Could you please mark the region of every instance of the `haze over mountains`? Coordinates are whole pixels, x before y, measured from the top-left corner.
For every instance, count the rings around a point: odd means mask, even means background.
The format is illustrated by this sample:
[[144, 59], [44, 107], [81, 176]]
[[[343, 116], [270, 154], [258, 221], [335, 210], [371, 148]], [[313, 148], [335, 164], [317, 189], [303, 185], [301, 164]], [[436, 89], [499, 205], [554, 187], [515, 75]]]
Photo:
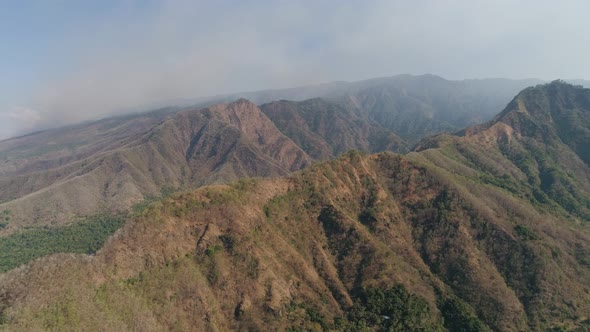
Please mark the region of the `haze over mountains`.
[[[0, 142], [0, 210], [10, 210], [12, 220], [0, 233], [10, 232], [25, 225], [63, 225], [78, 217], [105, 211], [124, 211], [147, 196], [158, 195], [162, 188], [189, 188], [201, 185], [233, 180], [243, 176], [264, 176], [281, 175], [309, 164], [311, 160], [325, 160], [352, 149], [368, 152], [384, 151], [405, 152], [422, 137], [443, 131], [454, 131], [492, 118], [519, 90], [537, 81], [519, 80], [481, 80], [449, 81], [433, 75], [416, 76], [403, 75], [351, 83], [338, 83], [310, 87], [241, 94], [260, 104], [278, 98], [300, 99], [322, 97], [317, 99], [294, 103], [279, 101], [261, 106], [262, 112], [252, 104], [231, 103], [228, 109], [202, 110], [202, 106], [166, 108], [155, 112], [115, 118], [46, 131]], [[234, 100], [237, 96], [216, 98], [215, 101]], [[298, 148], [305, 152], [292, 155]]]
[[[71, 117], [66, 114], [58, 114], [50, 120], [36, 119], [41, 122], [27, 124], [24, 129], [19, 130], [20, 135], [27, 134], [34, 130], [54, 129], [62, 125], [71, 125], [85, 119], [92, 121], [101, 118], [120, 115], [129, 116], [139, 113], [144, 113], [147, 109], [202, 107], [225, 102], [231, 102], [241, 98], [247, 99], [259, 105], [270, 102], [280, 100], [301, 101], [314, 98], [337, 99], [347, 96], [362, 94], [377, 87], [385, 88], [384, 93], [398, 96], [403, 93], [410, 93], [406, 97], [424, 101], [428, 104], [434, 100], [422, 100], [426, 98], [437, 98], [437, 102], [445, 102], [446, 95], [436, 95], [445, 92], [460, 99], [446, 101], [447, 105], [452, 108], [458, 106], [466, 111], [477, 105], [453, 105], [461, 102], [481, 103], [479, 112], [488, 117], [495, 115], [499, 106], [503, 108], [503, 103], [524, 87], [547, 82], [537, 79], [480, 79], [448, 80], [429, 74], [416, 76], [408, 75], [401, 75], [349, 82], [342, 81], [291, 88], [266, 90], [225, 94], [207, 97], [175, 99], [169, 99], [137, 105], [128, 104], [112, 109], [105, 109], [95, 115], [92, 111], [87, 112], [83, 106], [75, 117]], [[34, 119], [49, 115], [32, 113], [27, 115], [31, 110], [23, 109], [21, 115], [14, 114], [15, 119], [29, 116]], [[580, 79], [566, 80], [573, 84], [590, 87], [590, 81]], [[458, 113], [454, 115], [469, 118], [469, 114], [462, 114]], [[9, 137], [0, 133], [0, 138], [6, 139]], [[481, 100], [482, 95], [486, 95], [486, 101]], [[467, 124], [477, 124], [477, 120]], [[450, 110], [440, 110], [444, 113]], [[421, 110], [428, 112], [433, 110]]]
[[[74, 119], [94, 119], [102, 113], [102, 116], [109, 115], [141, 113], [148, 109], [170, 108], [171, 106], [182, 107], [202, 107], [225, 102], [232, 102], [241, 98], [247, 99], [259, 105], [273, 101], [280, 100], [302, 101], [313, 98], [337, 98], [360, 93], [376, 87], [384, 87], [389, 93], [400, 94], [402, 89], [410, 90], [410, 97], [421, 100], [431, 94], [441, 93], [445, 90], [455, 96], [470, 97], [476, 100], [486, 94], [490, 108], [483, 104], [483, 112], [492, 117], [497, 111], [495, 103], [504, 103], [524, 87], [541, 83], [543, 81], [534, 79], [520, 80], [496, 79], [449, 81], [433, 75], [412, 76], [408, 75], [392, 76], [353, 82], [337, 82], [283, 89], [277, 89], [236, 93], [207, 97], [165, 100], [157, 103], [149, 103], [140, 107], [136, 105], [129, 105], [121, 106], [119, 110], [113, 109], [106, 109], [96, 115], [90, 112], [85, 116], [86, 111], [83, 104]], [[69, 125], [73, 122], [67, 114], [57, 114], [47, 125], [42, 122], [35, 128], [39, 130], [54, 127], [60, 123]], [[27, 134], [26, 130], [20, 134]], [[434, 87], [439, 92], [433, 91]], [[505, 105], [501, 104], [500, 108]]]
[[[412, 149], [412, 139], [475, 119], [478, 113], [466, 107], [455, 113], [438, 103], [434, 93], [423, 99], [388, 93], [384, 87], [344, 98], [270, 102], [259, 107], [244, 99], [199, 110], [183, 110], [170, 115], [148, 114], [121, 121], [118, 128], [107, 134], [132, 132], [128, 127], [137, 120], [144, 125], [133, 138], [119, 138], [96, 145], [83, 145], [78, 152], [92, 151], [92, 157], [60, 157], [61, 149], [54, 153], [55, 170], [46, 175], [38, 170], [5, 179], [28, 177], [10, 188], [32, 191], [16, 201], [40, 195], [33, 185], [58, 178], [46, 190], [62, 187], [112, 167], [122, 177], [102, 188], [118, 195], [128, 185], [141, 194], [141, 183], [153, 186], [212, 183], [250, 175], [275, 176], [306, 167], [287, 176], [264, 179], [243, 179], [230, 185], [215, 185], [172, 195], [145, 208], [117, 232], [95, 256], [64, 254], [43, 258], [0, 276], [1, 328], [26, 330], [59, 329], [86, 330], [283, 330], [508, 331], [587, 330], [590, 325], [590, 228], [590, 90], [557, 81], [525, 89], [507, 101], [490, 121], [455, 132], [422, 137]], [[35, 168], [44, 159], [9, 157], [2, 172], [16, 174], [21, 167]], [[316, 163], [353, 148], [373, 153], [381, 149], [413, 150], [404, 156], [386, 152], [368, 155], [352, 151], [334, 160]], [[58, 172], [86, 159], [99, 166], [87, 173]], [[448, 98], [442, 105], [483, 105], [482, 100]], [[25, 136], [8, 153], [24, 155]], [[415, 136], [398, 131], [414, 123]], [[98, 133], [106, 133], [97, 123], [88, 125]], [[400, 99], [405, 101], [399, 112], [395, 105]], [[393, 101], [388, 113], [385, 108], [385, 101]]]

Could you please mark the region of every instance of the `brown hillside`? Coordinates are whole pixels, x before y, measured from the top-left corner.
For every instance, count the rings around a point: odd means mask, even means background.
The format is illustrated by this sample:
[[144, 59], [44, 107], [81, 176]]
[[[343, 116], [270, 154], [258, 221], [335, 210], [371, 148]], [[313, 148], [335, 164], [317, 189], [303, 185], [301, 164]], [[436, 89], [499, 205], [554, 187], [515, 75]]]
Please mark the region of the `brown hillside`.
[[[232, 185], [216, 185], [176, 195], [150, 205], [142, 214], [126, 223], [95, 256], [57, 255], [42, 258], [0, 276], [0, 327], [9, 330], [226, 330], [463, 331], [586, 331], [590, 325], [590, 228], [590, 192], [587, 148], [590, 119], [590, 90], [558, 82], [523, 90], [494, 121], [452, 135], [444, 134], [423, 140], [413, 152], [403, 157], [388, 153], [366, 156], [351, 151], [336, 160], [315, 165], [285, 178], [254, 180], [243, 179]], [[143, 175], [147, 166], [159, 165], [147, 172], [154, 179], [168, 180], [167, 174], [183, 174], [190, 180], [203, 166], [223, 176], [243, 176], [235, 165], [277, 174], [303, 166], [307, 155], [282, 135], [256, 107], [244, 100], [196, 112], [185, 112], [160, 124], [131, 153], [120, 154], [123, 172], [130, 170]], [[156, 156], [153, 163], [141, 157]], [[294, 150], [303, 157], [292, 158]], [[184, 160], [184, 164], [166, 162]]]
[[[317, 330], [335, 323], [336, 316], [354, 318], [357, 302], [364, 289], [382, 289], [400, 284], [427, 305], [419, 324], [429, 330], [442, 326], [442, 315], [448, 324], [470, 311], [492, 329], [501, 331], [536, 330], [568, 324], [579, 324], [590, 310], [590, 269], [579, 253], [590, 252], [590, 236], [587, 229], [567, 222], [560, 215], [535, 208], [527, 199], [508, 194], [504, 189], [471, 181], [424, 162], [431, 157], [426, 151], [408, 159], [386, 153], [367, 157], [352, 153], [335, 161], [318, 165], [285, 179], [265, 180], [243, 180], [231, 186], [206, 187], [153, 204], [139, 218], [129, 221], [96, 256], [57, 255], [44, 258], [0, 276], [1, 310], [5, 329], [108, 330], [236, 330], [301, 328]], [[449, 312], [447, 303], [456, 297], [466, 312]]]
[[[197, 115], [195, 121], [213, 121], [205, 130], [200, 122], [195, 124], [202, 132], [175, 122], [191, 120], [183, 116], [173, 119], [182, 108], [163, 109], [156, 112], [119, 117], [36, 133], [0, 142], [0, 211], [8, 211], [11, 221], [6, 227], [0, 222], [0, 237], [26, 226], [53, 226], [67, 223], [100, 211], [126, 211], [130, 206], [146, 197], [158, 196], [161, 191], [179, 187], [193, 187], [203, 184], [220, 182], [245, 175], [268, 175], [285, 174], [285, 170], [297, 169], [311, 158], [325, 160], [352, 149], [373, 153], [383, 151], [406, 152], [406, 143], [400, 136], [412, 143], [428, 134], [457, 129], [489, 117], [516, 92], [532, 81], [487, 80], [448, 81], [432, 75], [414, 76], [402, 75], [351, 83], [338, 82], [331, 84], [283, 90], [273, 90], [192, 100], [200, 105], [246, 97], [259, 103], [280, 99], [301, 100], [316, 97], [324, 97], [298, 102], [278, 102], [265, 105], [264, 109], [282, 133], [293, 140], [308, 156], [296, 151], [281, 139], [265, 139], [278, 135], [263, 116], [254, 115], [253, 119], [262, 119], [259, 136], [250, 128], [256, 121], [238, 117], [219, 116], [214, 119]], [[191, 135], [203, 135], [200, 140], [190, 143]], [[190, 114], [201, 112], [194, 106], [187, 109]]]
[[[92, 140], [105, 135], [105, 143], [95, 142], [87, 143], [68, 155], [67, 148], [55, 152], [55, 156], [50, 152], [39, 152], [42, 158], [32, 156], [30, 161], [20, 154], [23, 159], [11, 159], [3, 169], [4, 176], [0, 177], [0, 196], [5, 201], [0, 206], [0, 210], [9, 210], [13, 219], [4, 232], [26, 225], [43, 225], [67, 222], [77, 215], [88, 215], [104, 209], [111, 211], [123, 211], [146, 196], [159, 194], [161, 187], [189, 187], [231, 180], [246, 176], [278, 176], [301, 168], [310, 162], [310, 158], [288, 138], [281, 134], [269, 119], [253, 104], [243, 99], [233, 103], [223, 104], [200, 110], [191, 110], [180, 112], [156, 125], [151, 118], [144, 126], [138, 126], [125, 122], [118, 128], [100, 131], [92, 135]], [[76, 137], [87, 134], [90, 129], [86, 128], [86, 132], [80, 133], [72, 130], [65, 136]], [[25, 166], [12, 166], [19, 161]], [[120, 135], [122, 140], [117, 142], [116, 135]], [[46, 167], [46, 171], [40, 171], [38, 167]], [[68, 140], [56, 134], [63, 142]], [[155, 127], [148, 130], [149, 124]]]

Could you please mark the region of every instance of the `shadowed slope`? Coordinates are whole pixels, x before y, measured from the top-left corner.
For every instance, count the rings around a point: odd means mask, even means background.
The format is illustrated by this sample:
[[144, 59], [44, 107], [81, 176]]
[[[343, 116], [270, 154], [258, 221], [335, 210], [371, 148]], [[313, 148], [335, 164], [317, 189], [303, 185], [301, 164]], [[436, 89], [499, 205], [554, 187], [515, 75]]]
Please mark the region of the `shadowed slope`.
[[331, 158], [353, 149], [368, 152], [377, 152], [387, 150], [402, 152], [406, 151], [406, 143], [393, 133], [369, 121], [349, 108], [320, 99], [311, 99], [301, 102], [280, 101], [262, 105], [261, 109], [276, 125], [283, 133], [292, 139], [313, 158], [323, 160]]

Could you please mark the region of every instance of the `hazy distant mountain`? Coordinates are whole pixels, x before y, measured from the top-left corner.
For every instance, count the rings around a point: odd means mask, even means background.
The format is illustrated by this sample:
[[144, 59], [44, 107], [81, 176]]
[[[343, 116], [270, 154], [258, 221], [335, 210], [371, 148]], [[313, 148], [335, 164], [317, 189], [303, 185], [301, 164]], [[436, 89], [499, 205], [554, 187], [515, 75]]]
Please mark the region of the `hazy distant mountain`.
[[512, 80], [508, 79], [449, 80], [433, 75], [413, 76], [409, 74], [353, 82], [340, 82], [296, 88], [240, 93], [219, 97], [218, 100], [230, 100], [238, 98], [246, 98], [258, 104], [279, 100], [299, 101], [319, 97], [330, 101], [348, 104], [352, 102], [357, 107], [359, 112], [367, 115], [373, 120], [411, 143], [415, 143], [422, 137], [443, 131], [454, 131], [489, 120], [501, 109], [505, 107], [509, 100], [521, 90], [529, 86], [544, 83], [535, 79]]
[[[403, 156], [385, 153], [366, 156], [353, 151], [331, 161], [317, 164], [284, 178], [244, 180], [229, 186], [214, 186], [172, 196], [147, 208], [114, 236], [96, 256], [59, 255], [45, 258], [0, 276], [0, 312], [6, 329], [39, 330], [68, 326], [78, 330], [194, 330], [284, 330], [517, 331], [587, 330], [590, 325], [590, 228], [590, 151], [590, 90], [558, 82], [522, 90], [493, 121], [453, 134], [441, 134], [421, 141], [415, 151]], [[293, 116], [306, 128], [303, 142], [315, 139], [314, 121], [306, 120], [300, 104], [282, 102], [273, 106]], [[328, 105], [320, 118], [331, 113]]]
[[154, 114], [114, 119], [58, 130], [54, 130], [0, 142], [0, 158], [4, 160], [0, 166], [0, 210], [10, 211], [11, 220], [4, 232], [14, 230], [20, 227], [67, 223], [75, 216], [91, 214], [101, 211], [124, 211], [147, 196], [159, 194], [163, 187], [189, 187], [232, 180], [246, 176], [270, 176], [283, 175], [306, 166], [312, 160], [296, 144], [282, 134], [266, 116], [253, 104], [244, 99], [233, 103], [216, 105], [206, 109], [181, 111], [171, 115]]
[[[425, 75], [400, 75], [350, 82], [341, 81], [322, 84], [283, 89], [276, 89], [248, 92], [244, 92], [205, 98], [195, 99], [201, 102], [207, 99], [226, 99], [233, 100], [239, 98], [246, 98], [258, 104], [279, 100], [300, 101], [313, 98], [341, 97], [355, 94], [363, 90], [386, 86], [390, 88], [401, 89], [405, 88], [411, 91], [424, 90], [429, 88], [421, 85], [426, 82], [434, 82], [438, 87], [445, 86], [450, 91], [487, 99], [491, 102], [499, 98], [509, 99], [525, 87], [544, 82], [536, 79], [521, 79], [517, 80], [497, 78], [485, 79], [447, 80], [435, 75], [427, 74]], [[190, 99], [183, 102], [190, 102]]]
[[445, 131], [454, 131], [489, 120], [519, 91], [528, 86], [538, 83], [534, 80], [527, 80], [515, 81], [498, 79], [478, 80], [450, 81], [431, 75], [422, 76], [402, 76], [389, 79], [377, 79], [364, 82], [359, 88], [345, 96], [358, 108], [359, 112], [364, 112], [371, 120], [392, 131], [410, 143], [414, 143], [426, 136]]
[[[322, 96], [322, 101], [307, 101], [304, 105], [284, 102], [282, 108], [275, 102], [271, 118], [284, 133], [297, 141], [295, 137], [304, 138], [298, 130], [306, 130], [310, 125], [315, 128], [322, 128], [324, 137], [331, 130], [317, 122], [328, 119], [324, 115], [329, 108], [332, 117], [336, 115], [353, 123], [371, 127], [381, 134], [372, 136], [392, 135], [403, 139], [408, 144], [413, 144], [426, 136], [445, 131], [451, 132], [489, 120], [519, 91], [528, 86], [538, 84], [540, 80], [514, 80], [498, 79], [449, 81], [433, 75], [414, 76], [402, 75], [389, 78], [383, 78], [351, 83], [338, 82], [331, 85], [322, 85], [316, 95]], [[368, 143], [366, 138], [343, 139], [339, 137], [335, 141], [343, 147], [354, 147], [364, 151], [377, 151], [390, 150], [400, 152], [404, 151], [404, 144], [396, 143], [386, 148], [387, 143], [382, 142], [381, 146], [375, 142]], [[286, 97], [295, 100], [312, 93], [308, 88], [286, 90], [275, 90], [268, 92], [244, 94], [255, 100], [263, 100], [271, 96], [275, 98]], [[347, 130], [341, 128], [335, 129], [343, 120], [337, 120], [328, 121], [332, 126], [332, 135], [346, 135]], [[317, 143], [305, 142], [307, 146], [317, 149], [324, 149]], [[293, 116], [296, 107], [298, 116]], [[262, 110], [270, 108], [264, 105]], [[326, 152], [314, 152], [326, 155]]]

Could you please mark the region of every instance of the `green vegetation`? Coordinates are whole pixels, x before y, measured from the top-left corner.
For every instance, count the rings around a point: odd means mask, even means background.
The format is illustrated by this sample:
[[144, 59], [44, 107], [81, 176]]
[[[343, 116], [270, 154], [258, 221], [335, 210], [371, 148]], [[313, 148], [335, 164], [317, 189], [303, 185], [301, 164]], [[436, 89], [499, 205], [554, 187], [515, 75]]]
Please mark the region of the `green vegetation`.
[[[327, 319], [316, 307], [300, 302], [292, 301], [287, 308], [288, 313], [304, 310], [304, 320], [316, 324], [323, 331], [377, 331], [381, 332], [410, 331], [446, 331], [441, 318], [432, 312], [429, 305], [423, 298], [409, 293], [403, 285], [400, 284], [387, 289], [377, 288], [364, 288], [359, 291], [352, 307], [348, 309], [344, 317], [335, 317], [333, 324], [328, 323]], [[481, 328], [450, 330], [454, 331], [490, 331], [474, 316], [470, 316], [462, 312], [451, 318], [459, 320], [467, 318], [472, 320], [472, 326]], [[308, 330], [300, 327], [290, 327], [287, 331], [303, 331]], [[462, 326], [471, 323], [461, 321], [449, 326]], [[452, 308], [456, 311], [464, 309]]]
[[374, 180], [368, 177], [362, 178], [363, 187], [367, 188], [367, 192], [362, 198], [362, 203], [363, 208], [361, 212], [358, 217], [359, 221], [365, 225], [372, 226], [377, 220], [377, 216], [380, 211], [380, 208], [377, 204], [377, 185]]
[[205, 191], [205, 196], [210, 200], [210, 204], [215, 205], [224, 205], [232, 203], [237, 203], [242, 202], [247, 192], [254, 189], [259, 182], [259, 180], [255, 178], [243, 178], [229, 184], [228, 185], [232, 188], [221, 190], [217, 188], [208, 188], [206, 192]]
[[[24, 230], [0, 239], [0, 272], [5, 272], [37, 258], [56, 253], [73, 253], [92, 254], [101, 248], [107, 238], [123, 225], [126, 219], [125, 215], [109, 215], [104, 213], [89, 217], [81, 221], [67, 226], [50, 228], [49, 227]], [[132, 207], [131, 216], [138, 216], [153, 203], [169, 197], [180, 188], [164, 187], [159, 195], [149, 196], [139, 203]], [[10, 219], [10, 210], [3, 210], [0, 216], [0, 229], [6, 228]]]
[[223, 249], [224, 248], [220, 245], [211, 245], [209, 246], [208, 246], [205, 252], [207, 256], [214, 256], [218, 251]]
[[0, 238], [0, 272], [4, 272], [19, 266], [37, 258], [56, 253], [73, 253], [92, 254], [101, 248], [106, 239], [124, 224], [125, 218], [121, 216], [109, 216], [104, 214], [90, 217], [81, 222], [63, 227], [36, 229], [28, 230], [13, 234], [6, 237]]
[[458, 332], [471, 332], [490, 331], [490, 329], [483, 323], [479, 320], [473, 309], [467, 304], [458, 298], [453, 297], [446, 300], [440, 307], [440, 309], [444, 317], [444, 325], [449, 331]]
[[523, 225], [517, 225], [513, 228], [518, 236], [525, 240], [536, 240], [540, 238], [529, 228]]
[[504, 189], [512, 193], [516, 194], [520, 196], [519, 194], [523, 194], [521, 186], [516, 180], [509, 176], [510, 175], [505, 174], [499, 177], [492, 175], [488, 173], [481, 173], [480, 176], [480, 180], [484, 183], [493, 185]]
[[3, 210], [2, 214], [0, 217], [0, 230], [6, 228], [10, 219], [10, 211], [6, 209], [7, 210]]
[[[98, 214], [71, 225], [51, 228], [47, 227], [24, 230], [0, 239], [0, 272], [5, 272], [37, 258], [56, 253], [75, 253], [92, 254], [101, 248], [107, 238], [123, 225], [126, 219], [125, 215], [118, 215]], [[179, 188], [169, 187], [164, 187], [159, 195], [148, 196], [142, 201], [132, 207], [131, 216], [138, 216], [152, 204], [170, 196], [179, 191]], [[7, 210], [3, 210], [0, 215], [0, 229], [7, 227], [11, 212]]]
[[143, 200], [132, 207], [132, 216], [137, 216], [141, 214], [149, 205], [153, 203], [161, 200], [165, 198], [169, 197], [173, 194], [181, 190], [182, 189], [169, 186], [166, 186], [161, 189], [160, 195], [151, 195], [145, 196]]
[[409, 293], [403, 285], [397, 285], [389, 289], [371, 288], [361, 290], [357, 297], [353, 306], [347, 315], [347, 321], [339, 320], [336, 326], [338, 330], [354, 331], [364, 331], [368, 330], [381, 331], [445, 331], [439, 318], [432, 313], [428, 304], [425, 300], [418, 296]]

